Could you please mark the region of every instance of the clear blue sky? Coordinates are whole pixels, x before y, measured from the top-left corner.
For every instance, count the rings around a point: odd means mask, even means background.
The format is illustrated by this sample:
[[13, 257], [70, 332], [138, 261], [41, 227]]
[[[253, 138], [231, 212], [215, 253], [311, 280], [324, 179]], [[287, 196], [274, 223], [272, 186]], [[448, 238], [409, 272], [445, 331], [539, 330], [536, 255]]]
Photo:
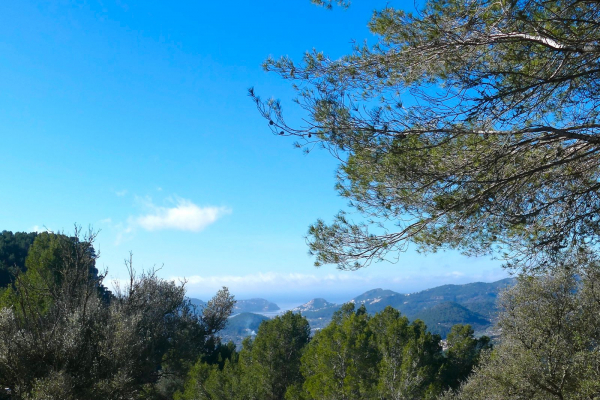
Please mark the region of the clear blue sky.
[[255, 296], [291, 303], [319, 296], [332, 301], [345, 300], [377, 286], [407, 293], [446, 283], [496, 280], [506, 276], [497, 262], [486, 259], [469, 259], [450, 252], [425, 256], [408, 251], [397, 264], [379, 263], [359, 272], [340, 272], [333, 266], [314, 268], [303, 238], [310, 223], [320, 217], [328, 220], [346, 204], [333, 190], [336, 163], [326, 152], [314, 152], [307, 156], [292, 147], [293, 140], [272, 136], [245, 92], [253, 85], [262, 97], [280, 97], [290, 116], [301, 117], [290, 103], [293, 93], [287, 83], [261, 70], [261, 63], [268, 55], [301, 58], [304, 51], [316, 48], [336, 58], [351, 50], [351, 41], [373, 40], [366, 26], [372, 10], [388, 5], [411, 10], [413, 1], [356, 1], [350, 9], [327, 11], [304, 0], [277, 0], [212, 2], [206, 1], [159, 2], [135, 0], [43, 1], [20, 1], [0, 3], [0, 152], [2, 167], [0, 174], [0, 230], [25, 231], [45, 229], [71, 231], [75, 223], [101, 230], [95, 246], [101, 251], [100, 266], [108, 267], [110, 278], [125, 278], [124, 260], [132, 250], [137, 270], [162, 265], [161, 277], [187, 277], [189, 294], [205, 299], [225, 284], [240, 298]]

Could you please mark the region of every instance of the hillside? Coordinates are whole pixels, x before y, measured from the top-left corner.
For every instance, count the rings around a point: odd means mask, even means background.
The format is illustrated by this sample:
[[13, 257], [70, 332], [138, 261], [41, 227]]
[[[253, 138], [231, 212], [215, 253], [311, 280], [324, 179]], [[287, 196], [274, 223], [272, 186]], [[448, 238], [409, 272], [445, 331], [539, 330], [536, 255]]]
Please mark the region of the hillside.
[[246, 336], [255, 336], [262, 321], [270, 319], [269, 318], [259, 314], [245, 312], [229, 318], [226, 327], [219, 335], [224, 343], [231, 341], [235, 343], [239, 347]]
[[329, 302], [322, 298], [316, 298], [296, 308], [292, 309], [292, 311], [297, 312], [318, 312], [322, 310], [326, 310], [332, 307], [336, 307], [337, 305]]
[[252, 298], [254, 299], [242, 300], [237, 300], [236, 304], [234, 308], [234, 313], [261, 312], [272, 312], [280, 310], [278, 305], [267, 300], [260, 298]]
[[301, 313], [309, 322], [313, 332], [318, 329], [321, 329], [329, 323], [334, 312], [339, 309], [340, 305], [326, 301], [325, 299], [320, 298], [316, 298], [296, 308], [292, 309], [292, 311]]
[[480, 332], [485, 330], [491, 325], [491, 321], [480, 314], [472, 311], [457, 303], [453, 302], [443, 302], [423, 311], [417, 315], [417, 318], [423, 320], [427, 326], [430, 332], [438, 334], [444, 338], [449, 333], [452, 326], [458, 323], [465, 324], [470, 324], [474, 330]]
[[379, 288], [377, 289], [370, 290], [352, 299], [352, 301], [356, 303], [365, 303], [365, 302], [373, 304], [377, 303], [380, 299], [396, 296], [403, 296], [399, 293], [395, 292], [391, 290], [387, 290]]
[[446, 302], [455, 302], [472, 311], [480, 314], [490, 319], [496, 312], [496, 299], [499, 292], [513, 283], [512, 277], [492, 283], [479, 282], [460, 285], [445, 285], [410, 294], [402, 294], [387, 290], [378, 289], [369, 291], [351, 300], [357, 304], [364, 304], [370, 313], [379, 312], [389, 305], [399, 310], [411, 319], [430, 307]]
[[[267, 300], [260, 298], [252, 298], [254, 299], [242, 300], [237, 300], [233, 312], [235, 314], [245, 313], [252, 312], [256, 313], [265, 312], [274, 312], [280, 310], [278, 305]], [[207, 304], [205, 301], [195, 298], [189, 298], [190, 302], [194, 305], [200, 310]]]
[[[496, 304], [497, 296], [501, 290], [513, 284], [513, 278], [509, 278], [491, 283], [480, 282], [461, 285], [446, 285], [408, 294], [402, 294], [390, 290], [374, 289], [366, 292], [350, 300], [358, 306], [364, 304], [369, 313], [373, 314], [381, 311], [388, 306], [394, 307], [411, 320], [418, 319], [423, 319], [434, 332], [445, 335], [452, 325], [460, 323], [470, 323], [476, 331], [481, 334], [491, 327], [497, 310]], [[341, 306], [327, 302], [323, 299], [315, 299], [295, 309], [300, 312], [309, 320], [312, 329], [320, 329], [328, 324], [333, 314]]]
[[[514, 280], [509, 278], [491, 283], [478, 282], [461, 285], [445, 285], [409, 294], [403, 294], [381, 288], [370, 290], [349, 300], [359, 306], [364, 304], [370, 314], [380, 312], [388, 306], [394, 307], [411, 320], [422, 319], [431, 331], [444, 337], [454, 324], [471, 324], [478, 335], [490, 333], [497, 311], [496, 302], [499, 291], [513, 284]], [[221, 334], [224, 342], [231, 340], [239, 346], [245, 336], [253, 335], [262, 321], [268, 319], [263, 313], [270, 315], [280, 309], [276, 304], [260, 298], [238, 301], [234, 309], [234, 316], [229, 319], [228, 327]], [[333, 314], [342, 305], [329, 302], [323, 298], [316, 298], [291, 310], [300, 313], [308, 319], [313, 332], [326, 326], [330, 321]], [[190, 301], [200, 309], [207, 304], [201, 300], [190, 297]]]
[[496, 304], [497, 297], [500, 292], [514, 283], [514, 279], [507, 278], [502, 280], [491, 283], [478, 282], [461, 285], [444, 285], [408, 295], [406, 297], [405, 303], [398, 308], [407, 315], [414, 315], [437, 304], [445, 302], [454, 302], [459, 304], [474, 312], [476, 312], [488, 318], [492, 318], [497, 311]]

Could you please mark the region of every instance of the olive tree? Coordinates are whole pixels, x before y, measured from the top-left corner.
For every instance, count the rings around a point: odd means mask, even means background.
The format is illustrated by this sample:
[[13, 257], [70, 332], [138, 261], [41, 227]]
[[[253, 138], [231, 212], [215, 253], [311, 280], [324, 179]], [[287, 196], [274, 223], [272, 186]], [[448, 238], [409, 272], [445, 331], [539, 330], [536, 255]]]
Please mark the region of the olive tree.
[[552, 275], [520, 277], [516, 286], [506, 291], [501, 298], [502, 311], [500, 315], [499, 326], [502, 331], [501, 341], [494, 351], [485, 355], [480, 365], [458, 393], [447, 397], [473, 400], [516, 399], [596, 399], [600, 397], [600, 264], [594, 262], [583, 267], [562, 270]]

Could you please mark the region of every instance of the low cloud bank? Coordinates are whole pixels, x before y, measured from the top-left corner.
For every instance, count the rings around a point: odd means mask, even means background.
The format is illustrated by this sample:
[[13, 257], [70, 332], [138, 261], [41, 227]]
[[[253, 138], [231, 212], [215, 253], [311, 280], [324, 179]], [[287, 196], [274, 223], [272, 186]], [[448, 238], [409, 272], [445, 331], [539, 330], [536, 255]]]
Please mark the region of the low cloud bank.
[[167, 229], [186, 231], [198, 232], [204, 229], [209, 225], [215, 222], [224, 215], [231, 213], [231, 210], [225, 207], [215, 207], [211, 206], [205, 207], [201, 207], [188, 200], [182, 199], [178, 199], [174, 207], [160, 207], [150, 204], [151, 212], [133, 219], [136, 225], [146, 230], [151, 231]]

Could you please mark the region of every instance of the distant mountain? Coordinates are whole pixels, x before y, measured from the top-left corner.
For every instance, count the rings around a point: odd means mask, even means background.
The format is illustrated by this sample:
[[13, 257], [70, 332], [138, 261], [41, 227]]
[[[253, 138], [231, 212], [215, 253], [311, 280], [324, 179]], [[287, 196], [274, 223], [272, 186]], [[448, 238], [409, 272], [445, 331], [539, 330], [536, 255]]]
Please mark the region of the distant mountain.
[[258, 314], [244, 312], [228, 319], [225, 329], [221, 331], [219, 335], [224, 343], [231, 341], [233, 341], [239, 348], [244, 338], [248, 336], [255, 336], [262, 321], [270, 319], [268, 317]]
[[320, 329], [326, 326], [329, 322], [334, 312], [339, 309], [340, 305], [329, 302], [321, 298], [317, 298], [291, 310], [294, 312], [300, 312], [304, 317], [308, 319], [312, 330]]
[[378, 302], [384, 298], [398, 296], [402, 296], [401, 294], [390, 290], [385, 290], [380, 288], [376, 289], [370, 290], [355, 298], [350, 301], [360, 304], [366, 303], [373, 304]]
[[280, 310], [279, 306], [276, 304], [260, 298], [253, 298], [255, 299], [243, 300], [237, 300], [236, 304], [234, 308], [234, 313], [259, 312], [271, 312]]
[[458, 324], [470, 324], [475, 331], [484, 331], [491, 325], [492, 321], [478, 313], [474, 312], [459, 304], [454, 302], [444, 302], [427, 309], [418, 314], [417, 318], [423, 320], [427, 326], [429, 331], [440, 335], [444, 338], [450, 331], [452, 326]]
[[497, 310], [496, 302], [498, 294], [504, 289], [514, 284], [514, 278], [508, 278], [491, 283], [478, 282], [461, 285], [444, 285], [408, 295], [405, 301], [399, 309], [408, 316], [417, 314], [426, 309], [438, 304], [445, 302], [454, 302], [482, 315], [487, 318], [491, 318], [496, 314]]
[[291, 310], [294, 312], [314, 312], [319, 311], [333, 307], [337, 307], [337, 305], [329, 302], [322, 298], [317, 298]]
[[196, 306], [199, 310], [205, 307], [207, 303], [205, 301], [195, 298], [189, 298], [190, 301], [192, 305]]
[[391, 306], [397, 309], [403, 314], [412, 319], [424, 311], [438, 304], [449, 302], [455, 302], [472, 311], [478, 313], [487, 318], [491, 318], [496, 312], [496, 299], [501, 290], [513, 284], [513, 278], [509, 278], [491, 283], [480, 282], [461, 285], [445, 285], [410, 294], [402, 294], [387, 290], [378, 289], [369, 291], [351, 300], [357, 304], [364, 304], [370, 313], [375, 313], [381, 311], [387, 306]]
[[[497, 312], [496, 300], [500, 291], [514, 283], [514, 279], [508, 278], [492, 283], [484, 283], [480, 282], [461, 285], [445, 285], [410, 294], [402, 294], [390, 290], [376, 289], [368, 291], [350, 300], [358, 306], [364, 304], [370, 314], [377, 313], [389, 306], [397, 309], [411, 320], [422, 319], [433, 332], [439, 333], [445, 336], [452, 325], [460, 323], [470, 323], [476, 332], [481, 334], [492, 326]], [[315, 299], [296, 309], [309, 320], [312, 330], [325, 327], [329, 322], [333, 314], [340, 306], [327, 302], [323, 299]]]
[[[391, 290], [379, 289], [370, 290], [350, 300], [358, 306], [364, 304], [370, 314], [380, 312], [388, 306], [395, 308], [411, 320], [420, 319], [424, 321], [431, 332], [446, 336], [454, 324], [471, 324], [477, 335], [484, 334], [492, 334], [497, 311], [496, 301], [499, 293], [504, 289], [514, 284], [514, 279], [508, 278], [492, 283], [484, 283], [480, 282], [461, 285], [445, 285], [409, 294], [402, 294]], [[269, 318], [259, 313], [273, 313], [281, 309], [277, 305], [264, 299], [258, 299], [238, 300], [234, 309], [234, 316], [229, 319], [227, 327], [221, 333], [222, 340], [227, 343], [230, 339], [239, 346], [244, 337], [254, 335], [262, 321]], [[308, 319], [313, 332], [328, 325], [333, 315], [342, 305], [329, 302], [322, 298], [316, 298], [291, 310], [298, 312]], [[207, 303], [201, 300], [190, 298], [191, 302], [201, 310]]]
[[[259, 298], [253, 298], [255, 299], [243, 300], [237, 300], [233, 312], [235, 314], [243, 313], [248, 312], [272, 312], [280, 310], [278, 305], [267, 300]], [[189, 298], [190, 302], [194, 305], [200, 310], [206, 306], [207, 302], [196, 298]]]

